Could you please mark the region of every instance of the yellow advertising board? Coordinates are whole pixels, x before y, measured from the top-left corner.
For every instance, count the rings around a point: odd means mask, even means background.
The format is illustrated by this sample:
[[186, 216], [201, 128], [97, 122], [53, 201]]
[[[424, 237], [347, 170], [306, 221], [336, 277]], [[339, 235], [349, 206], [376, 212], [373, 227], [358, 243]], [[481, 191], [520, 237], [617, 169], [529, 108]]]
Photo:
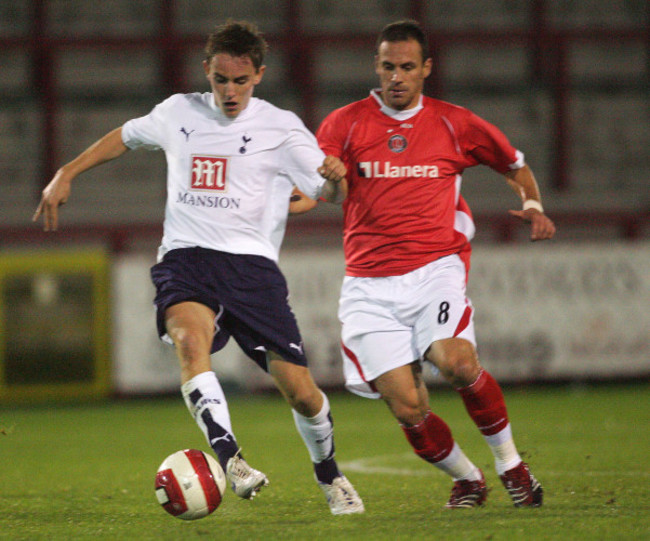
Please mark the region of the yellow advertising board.
[[98, 249], [60, 250], [48, 250], [41, 251], [20, 251], [0, 253], [0, 401], [6, 403], [88, 399], [106, 396], [111, 390], [110, 361], [109, 259], [106, 253]]

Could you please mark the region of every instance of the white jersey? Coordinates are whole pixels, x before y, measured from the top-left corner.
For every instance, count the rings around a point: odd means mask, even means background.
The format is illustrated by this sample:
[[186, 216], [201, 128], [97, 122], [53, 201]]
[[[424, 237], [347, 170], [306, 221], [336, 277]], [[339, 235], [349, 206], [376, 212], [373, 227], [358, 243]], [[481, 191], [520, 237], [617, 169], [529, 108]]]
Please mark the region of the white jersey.
[[164, 149], [167, 161], [167, 195], [163, 238], [158, 254], [159, 260], [170, 249], [198, 246], [232, 253], [260, 255], [277, 261], [287, 219], [290, 194], [294, 185], [311, 198], [318, 198], [325, 181], [317, 172], [325, 156], [318, 146], [314, 136], [294, 113], [280, 109], [261, 99], [251, 98], [246, 108], [234, 119], [227, 118], [216, 105], [212, 93], [175, 94], [155, 107], [148, 115], [125, 122], [122, 131], [123, 142], [129, 148]]

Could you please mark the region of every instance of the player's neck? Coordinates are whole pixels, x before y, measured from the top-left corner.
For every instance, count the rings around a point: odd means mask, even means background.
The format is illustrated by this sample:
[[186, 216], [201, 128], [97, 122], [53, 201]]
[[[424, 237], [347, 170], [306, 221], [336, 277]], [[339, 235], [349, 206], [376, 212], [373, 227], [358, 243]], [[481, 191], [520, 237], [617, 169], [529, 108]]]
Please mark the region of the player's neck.
[[241, 119], [247, 118], [250, 113], [250, 110], [254, 108], [257, 100], [253, 97], [251, 97], [245, 107], [239, 111], [238, 115], [232, 116], [226, 115], [217, 104], [215, 98], [211, 92], [208, 99], [208, 104], [213, 111], [217, 120], [222, 124], [229, 124]]
[[418, 104], [411, 108], [402, 110], [394, 109], [385, 104], [381, 96], [381, 92], [373, 90], [371, 94], [379, 103], [381, 112], [394, 119], [400, 121], [404, 121], [409, 119], [416, 115], [423, 107], [423, 96], [419, 95]]

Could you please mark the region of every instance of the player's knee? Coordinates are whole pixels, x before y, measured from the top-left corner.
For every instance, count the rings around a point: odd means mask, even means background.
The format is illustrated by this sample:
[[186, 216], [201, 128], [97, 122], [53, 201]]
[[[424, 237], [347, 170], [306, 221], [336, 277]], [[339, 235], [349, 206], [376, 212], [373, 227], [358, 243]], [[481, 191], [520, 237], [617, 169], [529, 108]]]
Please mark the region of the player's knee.
[[291, 380], [291, 384], [285, 387], [285, 395], [292, 408], [302, 415], [309, 417], [317, 415], [321, 410], [323, 403], [323, 394], [317, 386], [309, 373], [306, 373], [304, 377], [295, 378]]
[[316, 416], [322, 408], [323, 400], [319, 391], [315, 392], [305, 386], [299, 386], [284, 391], [284, 395], [290, 407], [302, 415], [308, 417]]
[[281, 375], [274, 373], [276, 383], [287, 402], [292, 408], [302, 415], [309, 417], [315, 416], [320, 412], [323, 402], [323, 396], [308, 372], [303, 375], [303, 371], [298, 371], [290, 377], [286, 377], [286, 374]]
[[455, 387], [465, 387], [470, 385], [476, 381], [480, 373], [480, 366], [476, 360], [466, 358], [459, 361], [456, 366], [453, 376], [453, 383]]
[[480, 367], [476, 354], [469, 354], [455, 356], [449, 359], [448, 363], [446, 364], [445, 369], [441, 371], [443, 375], [450, 383], [456, 387], [464, 387], [472, 384], [477, 378], [480, 372]]
[[416, 394], [411, 395], [406, 395], [397, 400], [395, 399], [387, 401], [388, 405], [396, 419], [403, 425], [408, 426], [414, 426], [423, 421], [428, 410], [428, 405], [423, 405]]
[[292, 408], [302, 415], [309, 417], [317, 415], [320, 409], [317, 404], [314, 395], [301, 391], [291, 395], [291, 397], [288, 397], [288, 401]]
[[169, 333], [177, 349], [178, 355], [183, 365], [191, 365], [202, 360], [209, 352], [205, 337], [200, 332], [187, 328], [177, 328]]
[[480, 366], [475, 348], [471, 343], [465, 340], [457, 339], [453, 339], [439, 344], [437, 342], [431, 350], [429, 358], [437, 367], [445, 379], [453, 385], [457, 387], [462, 387], [473, 384], [480, 372]]
[[415, 426], [421, 423], [425, 418], [425, 413], [421, 409], [416, 407], [417, 408], [403, 408], [394, 414], [401, 425], [408, 426]]

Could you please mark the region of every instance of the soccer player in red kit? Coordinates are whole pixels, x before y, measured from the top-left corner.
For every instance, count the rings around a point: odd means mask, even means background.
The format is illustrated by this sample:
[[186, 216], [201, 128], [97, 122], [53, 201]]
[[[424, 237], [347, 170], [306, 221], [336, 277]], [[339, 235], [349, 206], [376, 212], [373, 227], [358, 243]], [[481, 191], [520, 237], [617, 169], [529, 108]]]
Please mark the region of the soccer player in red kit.
[[432, 66], [425, 35], [416, 21], [400, 21], [386, 26], [378, 37], [375, 68], [382, 86], [368, 97], [331, 112], [316, 133], [323, 152], [339, 157], [347, 167], [348, 194], [343, 204], [346, 269], [338, 314], [342, 324], [342, 346], [347, 389], [364, 396], [384, 399], [417, 455], [451, 476], [454, 484], [447, 508], [464, 508], [482, 505], [488, 494], [483, 473], [463, 453], [446, 423], [430, 410], [428, 391], [422, 377], [422, 362], [430, 362], [456, 390], [493, 453], [496, 469], [515, 506], [541, 506], [543, 489], [519, 455], [514, 442], [502, 391], [493, 377], [478, 362], [473, 322], [473, 309], [465, 290], [474, 226], [470, 210], [460, 195], [461, 176], [465, 168], [483, 163], [501, 174], [522, 199], [522, 209], [509, 212], [531, 224], [531, 240], [551, 239], [556, 231], [553, 222], [544, 214], [537, 183], [521, 152], [515, 149], [499, 129], [464, 108], [423, 96], [423, 86]]

